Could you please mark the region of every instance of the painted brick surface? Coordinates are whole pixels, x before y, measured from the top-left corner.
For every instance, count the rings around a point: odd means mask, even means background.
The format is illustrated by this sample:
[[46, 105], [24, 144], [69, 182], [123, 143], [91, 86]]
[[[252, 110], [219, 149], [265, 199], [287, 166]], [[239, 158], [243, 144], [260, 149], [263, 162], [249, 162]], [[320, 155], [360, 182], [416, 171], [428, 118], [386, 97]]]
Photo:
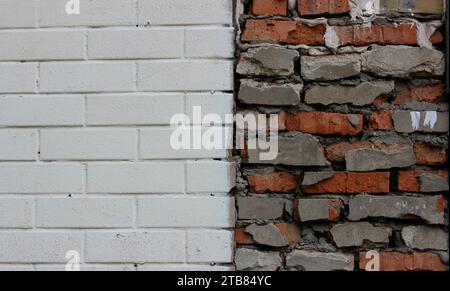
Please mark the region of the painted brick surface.
[[[65, 270], [68, 251], [74, 250], [80, 253], [81, 270], [233, 270], [233, 240], [231, 228], [235, 225], [235, 203], [229, 192], [234, 187], [235, 171], [228, 150], [175, 150], [170, 147], [171, 119], [175, 114], [187, 114], [190, 123], [200, 125], [201, 119], [209, 114], [217, 114], [227, 126], [227, 135], [232, 143], [233, 121], [224, 117], [233, 113], [233, 74], [234, 36], [232, 0], [80, 0], [80, 14], [67, 15], [65, 0], [0, 0], [0, 270]], [[201, 106], [202, 117], [193, 116], [194, 106]]]
[[[250, 148], [257, 134], [262, 135], [266, 129], [247, 129], [242, 126], [237, 128], [245, 138], [237, 141], [243, 146], [236, 154], [239, 161], [236, 194], [237, 219], [235, 233], [236, 250], [234, 259], [237, 270], [272, 271], [358, 271], [378, 269], [382, 271], [439, 271], [448, 270], [448, 144], [448, 97], [445, 91], [445, 25], [440, 20], [444, 10], [442, 0], [393, 1], [307, 0], [238, 0], [236, 9], [240, 34], [236, 39], [236, 111], [278, 115], [278, 154], [273, 160], [264, 160], [258, 157], [265, 150]], [[298, 237], [288, 243], [279, 225], [290, 225], [290, 234], [298, 232]], [[436, 19], [436, 27], [426, 35], [419, 33], [431, 19]]]

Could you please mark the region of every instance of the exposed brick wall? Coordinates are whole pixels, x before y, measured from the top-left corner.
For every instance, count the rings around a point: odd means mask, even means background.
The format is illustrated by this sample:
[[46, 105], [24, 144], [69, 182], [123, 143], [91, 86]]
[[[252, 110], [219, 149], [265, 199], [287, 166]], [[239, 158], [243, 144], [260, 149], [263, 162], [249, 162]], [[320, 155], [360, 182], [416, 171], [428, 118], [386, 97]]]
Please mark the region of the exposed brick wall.
[[449, 120], [444, 75], [444, 32], [442, 26], [430, 35], [420, 34], [424, 24], [442, 18], [442, 1], [409, 1], [409, 8], [401, 1], [382, 1], [379, 10], [362, 13], [355, 4], [359, 1], [335, 0], [310, 1], [306, 0], [238, 0], [236, 9], [240, 34], [237, 39], [236, 91], [238, 112], [255, 112], [280, 115], [279, 152], [277, 160], [262, 162], [249, 150], [241, 151], [236, 203], [238, 216], [235, 238], [237, 246], [235, 261], [237, 270], [364, 270], [370, 262], [370, 250], [379, 252], [381, 270], [448, 270], [448, 176], [447, 159]]
[[66, 0], [0, 0], [0, 270], [65, 270], [67, 251], [76, 250], [81, 256], [81, 270], [232, 270], [234, 211], [234, 200], [227, 192], [233, 187], [234, 171], [226, 150], [174, 151], [170, 145], [170, 119], [174, 114], [185, 113], [192, 117], [192, 106], [202, 106], [202, 113], [233, 114], [233, 53], [232, 0], [81, 0], [80, 15], [66, 15]]

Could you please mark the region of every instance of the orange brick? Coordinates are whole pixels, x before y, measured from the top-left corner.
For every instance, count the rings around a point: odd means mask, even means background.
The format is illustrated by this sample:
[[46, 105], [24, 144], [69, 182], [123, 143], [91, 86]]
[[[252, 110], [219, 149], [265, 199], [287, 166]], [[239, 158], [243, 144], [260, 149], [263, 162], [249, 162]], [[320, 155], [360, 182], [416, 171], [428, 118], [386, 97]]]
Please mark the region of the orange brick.
[[313, 1], [309, 0], [298, 0], [298, 10], [301, 15], [309, 15], [332, 14], [339, 14], [346, 13], [350, 12], [350, 6], [348, 0], [317, 0]]
[[[297, 131], [315, 134], [326, 135], [355, 136], [363, 131], [363, 119], [362, 115], [356, 114], [327, 113], [325, 112], [301, 112], [296, 114], [291, 114], [286, 117], [286, 127], [288, 131]], [[351, 119], [356, 120], [356, 125], [352, 124]]]
[[283, 16], [287, 15], [288, 0], [253, 0], [250, 7], [251, 14], [256, 15], [279, 15]]
[[266, 19], [262, 19], [254, 20], [247, 20], [244, 31], [241, 37], [242, 41], [256, 42], [269, 41], [288, 44], [321, 45], [325, 43], [324, 37], [326, 26], [322, 24], [312, 27], [309, 26], [297, 21], [290, 21]]
[[309, 194], [318, 193], [316, 194], [331, 193], [346, 193], [347, 191], [347, 174], [344, 172], [337, 172], [329, 179], [320, 182], [314, 185], [309, 186], [304, 188], [303, 192]]
[[416, 158], [416, 163], [423, 165], [443, 165], [447, 162], [448, 158], [447, 152], [443, 148], [431, 145], [425, 142], [416, 142], [414, 145], [414, 150]]
[[409, 87], [396, 98], [394, 102], [395, 105], [402, 105], [409, 102], [421, 102], [434, 103], [438, 103], [443, 101], [443, 96], [445, 92], [445, 84], [437, 84], [433, 85], [426, 85], [411, 87]]
[[298, 185], [299, 178], [289, 173], [285, 172], [276, 172], [266, 175], [256, 175], [248, 176], [247, 178], [250, 189], [251, 192], [258, 193], [278, 192], [279, 193], [287, 193], [295, 191]]
[[[380, 257], [380, 271], [446, 271], [446, 265], [444, 265], [437, 254], [431, 253], [417, 253], [419, 252], [411, 253], [385, 252], [379, 253]], [[366, 258], [366, 252], [360, 252], [360, 270], [366, 270], [366, 266], [369, 267], [368, 264], [370, 260]]]
[[333, 162], [345, 162], [345, 154], [349, 151], [359, 149], [369, 149], [373, 147], [373, 143], [366, 141], [357, 141], [359, 142], [351, 143], [342, 142], [340, 143], [336, 143], [331, 145], [326, 148], [326, 155], [328, 159], [329, 160]]
[[420, 192], [420, 183], [419, 176], [424, 173], [428, 173], [439, 176], [444, 177], [448, 177], [448, 172], [444, 170], [427, 171], [423, 170], [409, 170], [405, 171], [399, 171], [398, 176], [398, 189], [399, 191], [410, 192]]
[[347, 172], [347, 193], [389, 193], [390, 176], [388, 172], [379, 172], [361, 173]]
[[371, 115], [369, 123], [370, 128], [376, 130], [380, 130], [387, 131], [392, 130], [393, 126], [392, 118], [392, 114], [391, 112], [386, 110], [382, 110], [382, 111], [375, 112]]

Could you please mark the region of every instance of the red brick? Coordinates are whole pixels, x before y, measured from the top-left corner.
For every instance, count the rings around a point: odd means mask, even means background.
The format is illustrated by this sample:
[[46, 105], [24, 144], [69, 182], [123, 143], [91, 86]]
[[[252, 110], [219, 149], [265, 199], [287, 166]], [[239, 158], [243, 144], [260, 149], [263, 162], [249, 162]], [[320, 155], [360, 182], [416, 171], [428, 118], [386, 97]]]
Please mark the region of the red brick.
[[420, 192], [420, 183], [419, 176], [424, 173], [428, 173], [439, 176], [444, 177], [448, 177], [448, 171], [442, 170], [429, 171], [421, 170], [410, 170], [406, 171], [399, 171], [398, 176], [398, 189], [399, 191], [410, 192]]
[[349, 151], [359, 149], [369, 149], [373, 147], [373, 143], [366, 141], [357, 141], [359, 142], [351, 143], [344, 142], [340, 143], [336, 143], [331, 145], [326, 148], [326, 155], [329, 161], [340, 163], [338, 162], [345, 162], [345, 154]]
[[414, 151], [416, 158], [416, 163], [422, 165], [443, 165], [448, 161], [448, 156], [446, 152], [443, 148], [429, 144], [425, 142], [416, 142], [414, 145]]
[[[283, 223], [279, 223], [274, 225], [279, 229], [281, 235], [286, 238], [290, 246], [297, 244], [300, 240], [300, 230], [296, 225], [292, 224]], [[240, 227], [235, 229], [235, 241], [237, 245], [247, 245], [258, 244], [253, 240], [252, 236], [245, 231], [245, 227]]]
[[297, 21], [274, 20], [270, 19], [262, 19], [254, 20], [247, 20], [244, 31], [241, 37], [242, 41], [257, 42], [268, 41], [288, 44], [321, 45], [325, 43], [324, 37], [326, 26], [322, 24], [312, 27]]
[[386, 110], [382, 110], [382, 111], [375, 112], [371, 115], [369, 123], [370, 128], [376, 130], [380, 130], [387, 131], [392, 130], [393, 126], [392, 118], [392, 114], [391, 112]]
[[[348, 45], [363, 46], [372, 44], [389, 45], [413, 45], [417, 44], [417, 37], [416, 28], [414, 24], [407, 23], [395, 24], [390, 23], [381, 25], [376, 24], [372, 24], [369, 26], [365, 25], [345, 26], [335, 26], [333, 27], [340, 40], [341, 45]], [[438, 41], [439, 36], [437, 35], [434, 40]]]
[[266, 175], [256, 175], [248, 176], [247, 178], [251, 193], [266, 193], [270, 192], [285, 193], [293, 192], [297, 189], [299, 178], [289, 173], [285, 172], [277, 172]]
[[[444, 265], [437, 254], [431, 253], [421, 253], [417, 252], [413, 253], [384, 252], [383, 252], [379, 253], [380, 257], [380, 271], [446, 271], [446, 265]], [[360, 252], [360, 269], [365, 270], [368, 263], [370, 259], [366, 259], [366, 252]]]
[[234, 237], [236, 244], [241, 245], [246, 245], [253, 244], [255, 243], [251, 236], [247, 233], [245, 232], [245, 228], [243, 227], [239, 228], [236, 228]]
[[[326, 135], [351, 136], [355, 136], [363, 131], [363, 116], [359, 114], [345, 114], [337, 113], [315, 112], [302, 112], [295, 114], [291, 114], [286, 117], [286, 127], [288, 131], [297, 131], [315, 134]], [[350, 118], [353, 118], [358, 121], [358, 125], [356, 127], [350, 122]]]
[[387, 193], [389, 192], [390, 176], [388, 172], [379, 172], [361, 173], [347, 172], [347, 193]]
[[437, 84], [433, 85], [426, 85], [411, 87], [409, 87], [395, 99], [394, 104], [397, 105], [402, 105], [406, 103], [415, 101], [416, 102], [438, 103], [443, 101], [443, 96], [445, 92], [445, 84]]
[[250, 6], [250, 10], [251, 14], [256, 15], [279, 15], [283, 16], [287, 15], [288, 1], [289, 0], [253, 0]]
[[317, 0], [313, 1], [309, 0], [298, 0], [298, 10], [301, 15], [309, 15], [332, 14], [339, 14], [346, 13], [350, 12], [350, 6], [348, 0]]
[[389, 193], [389, 185], [390, 181], [388, 172], [374, 172], [366, 173], [344, 172], [337, 172], [332, 178], [322, 181], [317, 184], [304, 188], [304, 193], [309, 194], [321, 194], [330, 193], [343, 194], [347, 193], [351, 194], [358, 193]]

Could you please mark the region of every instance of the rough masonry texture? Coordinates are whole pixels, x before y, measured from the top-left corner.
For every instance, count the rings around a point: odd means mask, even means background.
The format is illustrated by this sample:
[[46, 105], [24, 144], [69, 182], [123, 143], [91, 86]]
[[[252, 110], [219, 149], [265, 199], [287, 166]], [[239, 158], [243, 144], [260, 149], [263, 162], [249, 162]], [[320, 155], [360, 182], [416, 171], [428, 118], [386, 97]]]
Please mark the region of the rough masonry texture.
[[73, 250], [80, 253], [82, 270], [233, 270], [233, 228], [235, 224], [235, 201], [228, 193], [234, 186], [234, 165], [228, 161], [228, 152], [224, 150], [173, 150], [170, 145], [170, 120], [174, 114], [185, 113], [192, 119], [193, 106], [202, 106], [202, 114], [214, 113], [222, 116], [233, 113], [233, 67], [234, 33], [231, 0], [80, 0], [81, 14], [66, 15], [66, 0], [0, 0], [0, 270], [64, 270], [67, 261], [66, 252]]
[[257, 112], [263, 114], [278, 114], [278, 156], [273, 160], [260, 159], [261, 150], [250, 148], [255, 134], [250, 135], [244, 144], [248, 146], [237, 153], [240, 163], [237, 179], [236, 197], [237, 221], [235, 233], [237, 248], [234, 258], [237, 270], [356, 271], [370, 269], [373, 251], [378, 251], [380, 271], [404, 271], [417, 270], [442, 271], [448, 269], [448, 194], [449, 190], [447, 162], [449, 119], [445, 79], [445, 47], [442, 0], [391, 1], [327, 0], [237, 0], [236, 21], [238, 26], [235, 87], [238, 112]]

